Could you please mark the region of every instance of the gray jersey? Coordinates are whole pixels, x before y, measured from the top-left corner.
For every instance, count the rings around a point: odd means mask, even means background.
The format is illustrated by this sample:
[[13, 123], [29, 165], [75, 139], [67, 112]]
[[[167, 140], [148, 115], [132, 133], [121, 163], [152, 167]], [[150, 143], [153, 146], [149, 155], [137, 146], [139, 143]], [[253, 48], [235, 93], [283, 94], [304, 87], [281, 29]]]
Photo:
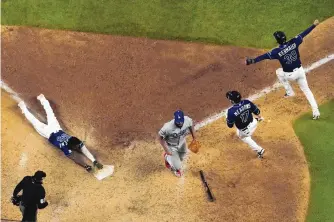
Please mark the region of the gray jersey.
[[186, 142], [185, 139], [186, 135], [190, 133], [189, 127], [190, 128], [193, 124], [193, 123], [192, 119], [187, 116], [184, 116], [184, 123], [181, 129], [174, 124], [174, 119], [164, 124], [164, 126], [160, 129], [159, 134], [167, 143], [170, 146], [178, 147]]

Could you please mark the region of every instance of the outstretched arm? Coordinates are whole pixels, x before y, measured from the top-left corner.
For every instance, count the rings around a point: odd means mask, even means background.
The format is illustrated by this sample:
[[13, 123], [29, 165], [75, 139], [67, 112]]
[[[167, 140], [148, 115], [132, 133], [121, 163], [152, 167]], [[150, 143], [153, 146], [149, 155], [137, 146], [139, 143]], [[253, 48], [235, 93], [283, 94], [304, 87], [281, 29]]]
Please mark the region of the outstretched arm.
[[270, 52], [269, 52], [267, 53], [266, 53], [255, 58], [256, 59], [248, 58], [246, 60], [246, 65], [254, 64], [263, 60], [268, 59], [272, 59], [270, 55]]
[[313, 24], [311, 26], [301, 33], [298, 35], [301, 36], [303, 38], [309, 34], [319, 23], [318, 19], [317, 21], [316, 19]]

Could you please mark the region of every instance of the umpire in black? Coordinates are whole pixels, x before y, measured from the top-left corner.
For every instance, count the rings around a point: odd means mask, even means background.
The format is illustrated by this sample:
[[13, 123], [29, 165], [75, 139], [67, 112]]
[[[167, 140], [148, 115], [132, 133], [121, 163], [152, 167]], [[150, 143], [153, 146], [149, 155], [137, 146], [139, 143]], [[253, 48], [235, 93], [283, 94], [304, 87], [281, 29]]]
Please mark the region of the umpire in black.
[[[19, 206], [22, 213], [23, 219], [22, 217], [22, 222], [32, 221], [33, 222], [37, 221], [37, 213], [38, 209], [42, 209], [49, 205], [45, 198], [45, 190], [43, 186], [43, 180], [46, 176], [46, 173], [42, 171], [38, 171], [32, 176], [28, 176], [24, 177], [20, 183], [16, 186], [13, 193], [12, 202], [14, 205]], [[22, 195], [18, 195], [22, 189], [23, 191]]]

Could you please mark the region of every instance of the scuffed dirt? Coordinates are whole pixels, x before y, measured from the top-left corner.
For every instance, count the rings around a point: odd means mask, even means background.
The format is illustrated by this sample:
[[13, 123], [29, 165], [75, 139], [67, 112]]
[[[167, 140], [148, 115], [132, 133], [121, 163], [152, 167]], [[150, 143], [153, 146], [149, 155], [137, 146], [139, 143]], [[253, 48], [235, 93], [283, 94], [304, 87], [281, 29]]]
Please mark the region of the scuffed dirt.
[[[310, 110], [306, 100], [297, 88], [297, 97], [289, 99], [282, 99], [282, 88], [257, 101], [266, 120], [258, 126], [254, 139], [266, 149], [266, 159], [259, 161], [248, 147], [236, 138], [235, 131], [227, 128], [224, 120], [220, 120], [200, 130], [198, 135], [203, 147], [199, 154], [188, 156], [185, 179], [177, 179], [164, 168], [159, 145], [150, 139], [159, 127], [171, 118], [172, 111], [181, 106], [192, 118], [199, 120], [229, 105], [223, 95], [230, 89], [239, 89], [244, 96], [255, 92], [276, 81], [274, 71], [278, 64], [270, 61], [254, 66], [243, 66], [243, 60], [246, 55], [255, 55], [264, 51], [251, 49], [194, 44], [68, 32], [13, 27], [13, 31], [5, 30], [2, 37], [3, 53], [2, 78], [41, 116], [45, 115], [35, 97], [42, 92], [51, 100], [57, 116], [70, 132], [86, 140], [88, 146], [104, 163], [115, 164], [116, 170], [114, 177], [100, 182], [78, 167], [40, 137], [26, 121], [13, 101], [6, 94], [2, 93], [2, 198], [1, 202], [2, 218], [20, 219], [19, 211], [8, 201], [15, 185], [23, 176], [32, 174], [40, 168], [48, 173], [45, 185], [50, 206], [39, 213], [39, 221], [281, 221], [304, 221], [309, 197], [309, 175], [302, 147], [292, 129], [292, 121], [303, 112]], [[302, 48], [303, 64], [309, 64], [331, 53], [333, 42], [333, 19], [329, 19], [306, 38]], [[334, 77], [332, 72], [334, 65], [333, 61], [308, 74], [309, 84], [320, 104], [334, 97]], [[198, 173], [201, 168], [206, 173], [209, 184], [217, 200], [213, 203], [207, 203]]]

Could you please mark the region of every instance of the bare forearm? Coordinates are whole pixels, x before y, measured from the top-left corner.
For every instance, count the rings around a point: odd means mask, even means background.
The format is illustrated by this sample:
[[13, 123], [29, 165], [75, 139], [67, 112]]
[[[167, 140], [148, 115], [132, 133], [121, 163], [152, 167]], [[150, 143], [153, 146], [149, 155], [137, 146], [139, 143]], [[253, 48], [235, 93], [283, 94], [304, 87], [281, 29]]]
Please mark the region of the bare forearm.
[[159, 141], [164, 150], [167, 154], [170, 154], [170, 152], [166, 142], [160, 135], [159, 137]]
[[190, 129], [191, 135], [192, 133], [193, 140], [197, 139], [196, 138], [196, 134], [195, 131], [194, 126], [191, 126]]
[[69, 156], [67, 157], [69, 158], [74, 161], [74, 162], [82, 167], [85, 167], [86, 165], [86, 163], [80, 158], [73, 153]]
[[163, 139], [159, 139], [161, 145], [166, 152], [168, 151], [168, 148], [166, 143]]

